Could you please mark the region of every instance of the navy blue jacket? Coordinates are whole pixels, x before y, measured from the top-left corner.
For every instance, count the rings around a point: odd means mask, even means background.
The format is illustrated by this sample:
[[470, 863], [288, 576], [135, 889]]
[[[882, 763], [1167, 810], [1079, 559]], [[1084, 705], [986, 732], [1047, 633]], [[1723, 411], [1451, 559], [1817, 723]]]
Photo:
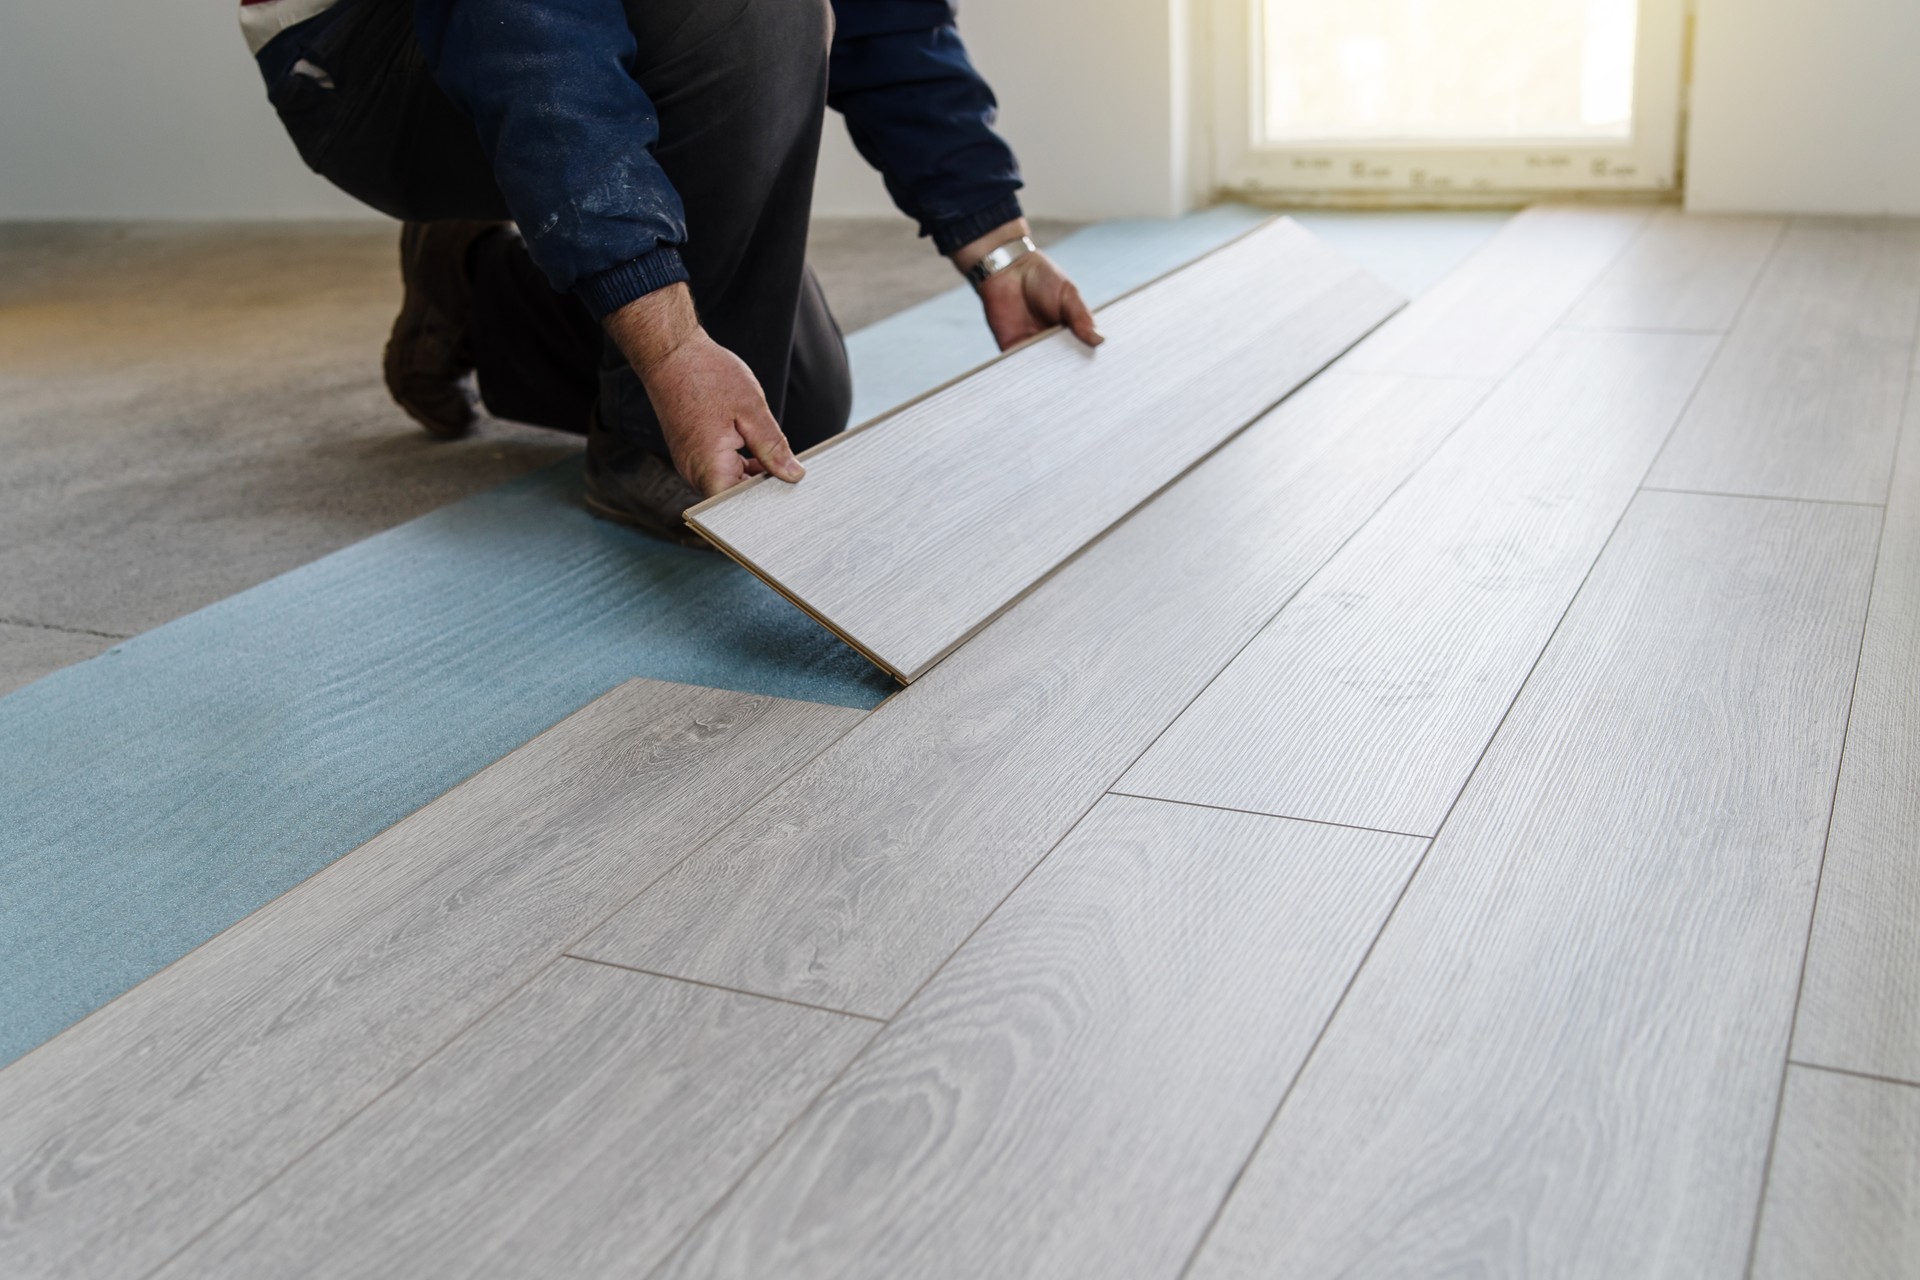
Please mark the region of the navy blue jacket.
[[[680, 199], [650, 152], [659, 130], [654, 106], [628, 69], [637, 53], [620, 0], [414, 0], [420, 46], [439, 86], [471, 115], [501, 190], [535, 260], [557, 289], [573, 291], [601, 316], [648, 292], [687, 277], [677, 249], [690, 235]], [[992, 129], [996, 100], [966, 57], [949, 0], [832, 0], [837, 22], [830, 56], [828, 104], [845, 115], [856, 147], [882, 174], [892, 197], [944, 254], [1020, 214], [1014, 194], [1021, 184], [1013, 154]]]

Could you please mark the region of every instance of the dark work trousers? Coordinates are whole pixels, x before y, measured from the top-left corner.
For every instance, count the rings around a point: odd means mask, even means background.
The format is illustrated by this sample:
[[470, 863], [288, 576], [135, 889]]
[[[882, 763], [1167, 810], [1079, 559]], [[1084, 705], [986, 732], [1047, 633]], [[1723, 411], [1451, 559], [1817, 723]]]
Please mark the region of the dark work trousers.
[[[640, 50], [634, 72], [659, 112], [661, 140], [654, 153], [683, 200], [690, 235], [682, 251], [696, 305], [711, 336], [749, 364], [795, 449], [806, 448], [844, 429], [852, 398], [844, 343], [804, 258], [810, 199], [824, 111], [829, 20], [827, 0], [627, 0], [626, 13]], [[410, 0], [346, 0], [307, 55], [333, 82], [289, 74], [271, 96], [307, 164], [353, 196], [403, 221], [509, 217], [469, 119], [433, 83], [416, 43]], [[475, 300], [469, 335], [483, 401], [497, 416], [585, 434], [597, 462], [619, 470], [638, 451], [668, 455], [657, 419], [637, 376], [580, 302], [551, 290], [517, 236], [497, 235], [477, 243], [469, 259]]]

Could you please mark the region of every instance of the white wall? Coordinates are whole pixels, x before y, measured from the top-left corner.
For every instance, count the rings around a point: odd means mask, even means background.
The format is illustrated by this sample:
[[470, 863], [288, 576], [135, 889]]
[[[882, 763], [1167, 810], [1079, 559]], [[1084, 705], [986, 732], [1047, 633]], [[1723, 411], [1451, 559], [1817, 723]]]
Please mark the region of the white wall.
[[247, 218], [373, 216], [304, 168], [277, 121], [237, 26], [236, 0], [0, 0], [0, 218]]
[[1694, 78], [1688, 146], [1687, 208], [1698, 211], [1920, 215], [1920, 0], [1698, 0]]
[[[237, 0], [0, 0], [0, 218], [232, 218], [374, 216], [306, 170], [278, 125], [237, 28]], [[1186, 0], [961, 0], [961, 29], [1002, 102], [1001, 123], [1019, 153], [1029, 183], [1022, 199], [1034, 214], [1080, 218], [1169, 214], [1183, 206], [1184, 88], [1176, 83]], [[816, 208], [828, 213], [883, 213], [891, 210], [877, 178], [853, 152], [837, 115], [829, 119]]]
[[[975, 64], [994, 88], [1000, 104], [999, 127], [1015, 149], [1027, 184], [1020, 198], [1030, 214], [1060, 217], [1168, 216], [1187, 208], [1186, 0], [959, 0], [959, 27]], [[853, 151], [839, 117], [830, 115], [817, 188], [815, 211], [834, 214], [879, 213], [892, 209], [876, 176]]]

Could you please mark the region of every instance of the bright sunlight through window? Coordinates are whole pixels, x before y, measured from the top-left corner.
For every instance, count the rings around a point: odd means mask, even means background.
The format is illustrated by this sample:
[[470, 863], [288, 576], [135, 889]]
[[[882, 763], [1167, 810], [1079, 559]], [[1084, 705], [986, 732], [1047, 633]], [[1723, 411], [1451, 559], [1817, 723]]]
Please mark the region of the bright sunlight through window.
[[1637, 0], [1262, 0], [1265, 39], [1264, 124], [1267, 142], [1518, 142], [1629, 138], [1631, 131]]

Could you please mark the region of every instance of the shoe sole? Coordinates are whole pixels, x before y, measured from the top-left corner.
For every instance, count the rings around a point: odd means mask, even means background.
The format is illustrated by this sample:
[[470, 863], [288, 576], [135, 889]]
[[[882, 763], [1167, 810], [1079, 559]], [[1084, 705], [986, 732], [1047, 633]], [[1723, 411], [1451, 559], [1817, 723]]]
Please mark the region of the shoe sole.
[[658, 539], [691, 549], [716, 550], [713, 545], [688, 526], [673, 530], [663, 527], [659, 522], [637, 516], [628, 511], [613, 507], [598, 500], [589, 492], [583, 498], [585, 508], [595, 517], [636, 530]]

